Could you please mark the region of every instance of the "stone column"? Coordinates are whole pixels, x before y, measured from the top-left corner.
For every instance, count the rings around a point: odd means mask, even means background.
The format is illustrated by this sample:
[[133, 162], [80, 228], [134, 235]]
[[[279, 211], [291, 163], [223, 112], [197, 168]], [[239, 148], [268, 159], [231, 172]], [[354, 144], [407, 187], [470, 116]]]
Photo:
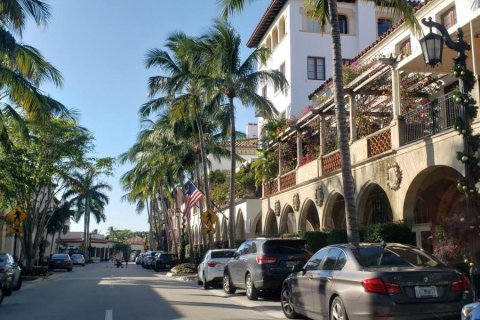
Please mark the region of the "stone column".
[[357, 140], [357, 128], [355, 122], [355, 118], [357, 105], [356, 104], [355, 94], [352, 92], [348, 92], [348, 100], [350, 112], [349, 112], [350, 132], [350, 144]]
[[397, 71], [394, 64], [391, 68], [392, 104], [392, 116], [391, 137], [392, 149], [398, 149], [402, 144], [402, 132], [403, 124], [400, 119], [401, 98], [400, 89], [400, 74], [398, 70]]

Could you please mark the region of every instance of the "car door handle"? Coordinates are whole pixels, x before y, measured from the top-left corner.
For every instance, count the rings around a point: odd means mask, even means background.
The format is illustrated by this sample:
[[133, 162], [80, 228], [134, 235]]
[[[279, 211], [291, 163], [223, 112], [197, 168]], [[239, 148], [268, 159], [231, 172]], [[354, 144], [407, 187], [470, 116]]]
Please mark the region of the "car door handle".
[[330, 277], [327, 277], [328, 282], [329, 281], [333, 280], [333, 276], [328, 276]]

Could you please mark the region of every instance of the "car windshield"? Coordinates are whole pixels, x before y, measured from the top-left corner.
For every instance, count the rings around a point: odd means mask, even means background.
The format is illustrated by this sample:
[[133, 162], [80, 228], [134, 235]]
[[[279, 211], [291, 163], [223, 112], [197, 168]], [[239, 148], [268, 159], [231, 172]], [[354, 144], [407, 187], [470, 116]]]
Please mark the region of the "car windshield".
[[264, 245], [264, 252], [267, 254], [311, 254], [306, 241], [300, 240], [275, 240], [271, 241], [267, 241]]
[[63, 259], [67, 259], [69, 258], [68, 254], [56, 254], [52, 256], [52, 259], [58, 259], [56, 260]]
[[172, 261], [174, 259], [173, 255], [167, 254], [163, 254], [160, 256], [160, 260], [163, 261]]
[[410, 267], [414, 266], [431, 267], [435, 267], [443, 265], [438, 260], [422, 251], [418, 249], [400, 246], [389, 246], [385, 248], [379, 246], [374, 247], [362, 247], [357, 251], [353, 251], [359, 263], [364, 267]]
[[74, 254], [70, 257], [75, 258], [82, 258], [82, 255], [78, 254]]
[[226, 251], [215, 251], [211, 252], [211, 258], [230, 258], [234, 256], [235, 251], [231, 251], [230, 250]]

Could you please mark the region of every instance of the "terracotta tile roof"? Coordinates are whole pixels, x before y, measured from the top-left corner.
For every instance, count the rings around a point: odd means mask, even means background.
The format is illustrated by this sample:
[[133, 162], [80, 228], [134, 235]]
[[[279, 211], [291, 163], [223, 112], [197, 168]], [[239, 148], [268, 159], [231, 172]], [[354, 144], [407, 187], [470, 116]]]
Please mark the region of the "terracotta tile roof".
[[[399, 23], [397, 27], [392, 27], [379, 37], [371, 44], [360, 52], [356, 57], [349, 61], [349, 65], [350, 64], [358, 60], [379, 43], [387, 37], [403, 23]], [[421, 0], [411, 0], [413, 1], [408, 1], [410, 5], [414, 6], [414, 11], [417, 11], [433, 0], [426, 0], [423, 2], [417, 2]], [[311, 93], [308, 97], [311, 100], [314, 95], [322, 90], [328, 84], [334, 79], [329, 78], [321, 85]]]
[[133, 244], [142, 244], [144, 243], [144, 239], [138, 236], [134, 236], [136, 237], [133, 237], [127, 240], [128, 243]]
[[[251, 139], [246, 139], [236, 140], [236, 147], [247, 148], [257, 148], [258, 142], [258, 138], [249, 138]], [[230, 142], [228, 140], [224, 145], [226, 146], [230, 146]]]

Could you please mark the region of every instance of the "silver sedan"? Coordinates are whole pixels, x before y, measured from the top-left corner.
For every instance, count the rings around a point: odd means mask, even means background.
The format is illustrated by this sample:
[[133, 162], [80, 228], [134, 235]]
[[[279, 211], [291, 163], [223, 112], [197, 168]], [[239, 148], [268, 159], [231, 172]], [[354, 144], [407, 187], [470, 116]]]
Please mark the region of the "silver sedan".
[[207, 252], [204, 258], [198, 267], [198, 284], [201, 285], [206, 289], [210, 287], [212, 282], [218, 281], [219, 283], [223, 278], [224, 268], [226, 264], [234, 254], [237, 251], [234, 249], [214, 249]]

